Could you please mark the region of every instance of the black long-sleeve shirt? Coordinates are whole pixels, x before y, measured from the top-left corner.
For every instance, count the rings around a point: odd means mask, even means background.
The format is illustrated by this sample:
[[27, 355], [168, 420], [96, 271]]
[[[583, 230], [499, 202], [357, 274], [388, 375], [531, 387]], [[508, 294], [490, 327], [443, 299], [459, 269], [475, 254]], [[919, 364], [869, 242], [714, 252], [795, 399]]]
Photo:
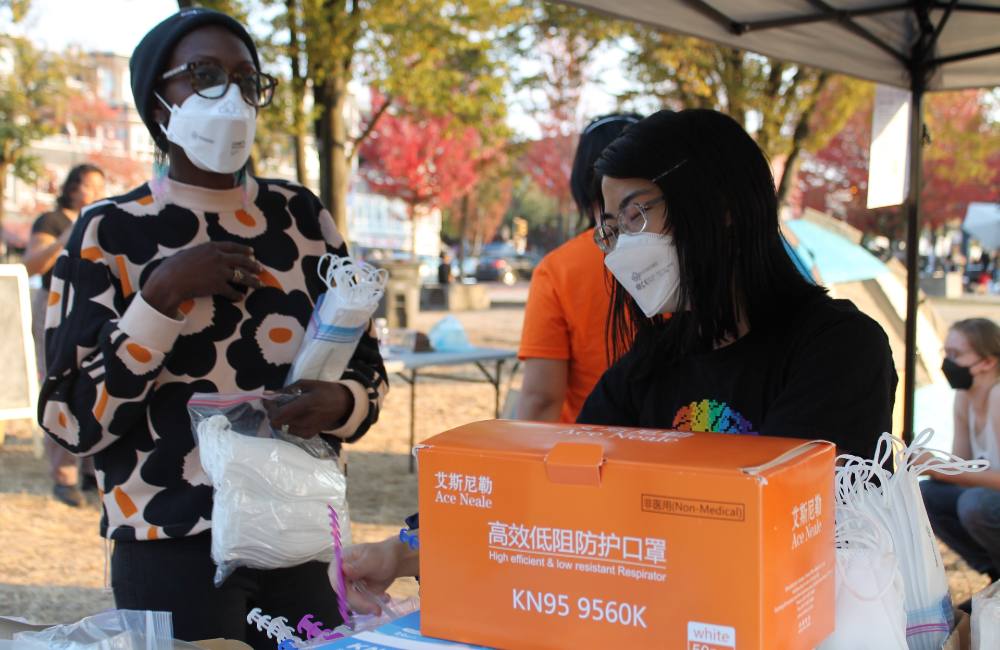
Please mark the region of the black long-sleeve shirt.
[[653, 353], [640, 341], [604, 374], [579, 413], [579, 423], [668, 428], [686, 431], [749, 434], [829, 440], [837, 444], [839, 451], [871, 458], [880, 433], [890, 430], [897, 378], [887, 337], [881, 327], [847, 300], [835, 300], [825, 296], [813, 296], [781, 318], [751, 331], [730, 345], [704, 353], [692, 353], [653, 373], [637, 373], [636, 368]]

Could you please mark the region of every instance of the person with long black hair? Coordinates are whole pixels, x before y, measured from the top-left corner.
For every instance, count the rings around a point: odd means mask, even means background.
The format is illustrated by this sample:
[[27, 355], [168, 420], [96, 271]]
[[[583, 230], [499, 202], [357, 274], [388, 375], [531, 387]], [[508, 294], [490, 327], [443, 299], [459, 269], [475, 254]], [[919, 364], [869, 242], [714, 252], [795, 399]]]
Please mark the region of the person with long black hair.
[[595, 162], [604, 209], [595, 230], [595, 241], [605, 254], [604, 264], [617, 280], [613, 289], [611, 339], [620, 358], [602, 377], [581, 410], [579, 423], [668, 428], [675, 430], [827, 439], [836, 443], [840, 451], [871, 458], [879, 434], [890, 429], [896, 377], [887, 337], [881, 327], [847, 300], [835, 300], [799, 272], [787, 252], [779, 226], [776, 192], [768, 161], [757, 144], [735, 120], [714, 110], [660, 111], [629, 127]]
[[[317, 271], [324, 254], [347, 255], [347, 247], [329, 212], [309, 190], [289, 181], [256, 177], [247, 170], [257, 114], [270, 103], [276, 81], [262, 71], [254, 42], [244, 26], [223, 13], [192, 7], [166, 18], [142, 39], [130, 59], [132, 90], [138, 110], [155, 142], [162, 162], [149, 183], [97, 204], [83, 214], [54, 270], [47, 326], [48, 375], [41, 391], [40, 418], [49, 436], [72, 453], [94, 457], [103, 496], [101, 534], [114, 541], [110, 578], [118, 609], [171, 611], [175, 637], [186, 640], [222, 637], [248, 641], [258, 648], [274, 648], [274, 640], [246, 623], [251, 607], [295, 622], [310, 613], [332, 628], [339, 622], [337, 599], [325, 575], [327, 565], [316, 561], [267, 571], [239, 567], [216, 589], [211, 555], [212, 487], [200, 462], [186, 405], [194, 392], [247, 393], [282, 389], [316, 303], [325, 286]], [[271, 423], [305, 439], [321, 435], [335, 449], [362, 436], [376, 420], [387, 385], [385, 369], [369, 326], [339, 382], [298, 382], [295, 398], [270, 413]]]
[[[22, 261], [29, 275], [40, 275], [42, 288], [32, 292], [32, 329], [35, 346], [37, 370], [40, 378], [45, 377], [44, 330], [45, 313], [48, 303], [52, 269], [66, 244], [81, 210], [104, 196], [105, 178], [102, 169], [90, 163], [82, 163], [70, 169], [60, 189], [54, 209], [39, 216], [33, 224], [31, 237]], [[84, 492], [96, 494], [97, 487], [92, 460], [76, 458], [46, 435], [44, 445], [53, 484], [53, 496], [59, 501], [71, 507], [81, 507], [85, 502]]]

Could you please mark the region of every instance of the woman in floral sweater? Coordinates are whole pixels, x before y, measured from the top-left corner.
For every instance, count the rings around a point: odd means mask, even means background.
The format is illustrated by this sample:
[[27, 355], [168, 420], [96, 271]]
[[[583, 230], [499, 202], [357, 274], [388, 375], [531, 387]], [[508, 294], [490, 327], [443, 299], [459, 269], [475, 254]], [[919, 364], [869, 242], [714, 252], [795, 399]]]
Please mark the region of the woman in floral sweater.
[[[257, 178], [245, 172], [258, 110], [269, 104], [275, 81], [261, 72], [254, 43], [242, 25], [222, 13], [190, 8], [168, 18], [144, 37], [129, 63], [136, 104], [159, 149], [170, 162], [152, 181], [126, 194], [97, 203], [81, 216], [53, 274], [46, 326], [48, 373], [41, 395], [40, 418], [50, 437], [75, 454], [94, 457], [103, 499], [101, 534], [116, 542], [112, 558], [112, 584], [118, 608], [172, 611], [175, 634], [180, 639], [223, 637], [248, 640], [262, 648], [274, 643], [246, 626], [245, 615], [254, 606], [294, 621], [309, 612], [332, 628], [338, 621], [335, 597], [320, 563], [270, 571], [239, 569], [218, 589], [213, 587], [210, 548], [212, 488], [200, 464], [185, 404], [194, 392], [234, 392], [281, 389], [316, 300], [324, 288], [316, 269], [323, 254], [348, 252], [330, 214], [309, 190], [290, 182]], [[301, 382], [302, 396], [273, 413], [271, 422], [305, 438], [321, 434], [335, 446], [358, 439], [375, 421], [388, 384], [376, 340], [366, 333], [340, 382]]]

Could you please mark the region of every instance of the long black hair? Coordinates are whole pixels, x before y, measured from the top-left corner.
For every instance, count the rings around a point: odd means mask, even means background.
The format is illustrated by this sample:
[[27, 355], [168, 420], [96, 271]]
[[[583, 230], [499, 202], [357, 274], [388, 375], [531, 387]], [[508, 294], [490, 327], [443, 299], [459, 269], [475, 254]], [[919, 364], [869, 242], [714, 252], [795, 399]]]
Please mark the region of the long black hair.
[[74, 209], [72, 195], [79, 187], [83, 182], [85, 176], [91, 173], [95, 173], [100, 174], [103, 178], [104, 174], [101, 168], [89, 163], [83, 163], [72, 168], [69, 172], [61, 187], [59, 195], [56, 200], [57, 206], [64, 209]]
[[647, 318], [624, 288], [615, 281], [609, 315], [609, 356], [613, 361], [625, 353], [635, 339], [635, 347], [650, 345], [645, 368], [675, 361], [685, 354], [712, 350], [716, 344], [736, 337], [741, 320], [753, 328], [780, 317], [809, 296], [822, 294], [825, 290], [804, 278], [793, 264], [780, 231], [775, 186], [768, 161], [759, 146], [735, 120], [715, 110], [691, 109], [678, 112], [662, 110], [632, 125], [606, 149], [595, 164], [598, 182], [604, 177], [653, 179], [665, 197], [667, 216], [665, 227], [677, 247], [681, 277], [679, 303], [689, 308], [670, 317]]
[[641, 116], [635, 113], [614, 113], [594, 118], [582, 131], [575, 154], [570, 179], [570, 189], [579, 214], [578, 228], [582, 231], [595, 226], [595, 207], [600, 199], [599, 188], [595, 183], [594, 164], [604, 149], [621, 134], [626, 127], [639, 121]]

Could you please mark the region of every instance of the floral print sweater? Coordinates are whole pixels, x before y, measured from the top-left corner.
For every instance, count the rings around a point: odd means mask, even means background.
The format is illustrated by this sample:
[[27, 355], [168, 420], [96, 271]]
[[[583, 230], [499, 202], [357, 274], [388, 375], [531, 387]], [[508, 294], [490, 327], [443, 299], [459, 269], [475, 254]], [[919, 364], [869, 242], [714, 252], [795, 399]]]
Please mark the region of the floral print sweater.
[[[324, 253], [348, 254], [331, 216], [309, 190], [289, 182], [248, 177], [243, 186], [228, 190], [211, 190], [159, 178], [127, 194], [91, 205], [77, 221], [68, 246], [54, 268], [46, 320], [47, 375], [40, 396], [39, 419], [49, 436], [75, 454], [94, 457], [102, 499], [101, 535], [117, 540], [147, 540], [194, 535], [211, 527], [212, 488], [201, 466], [186, 405], [193, 392], [245, 392], [281, 388], [304, 335], [315, 302], [325, 287], [316, 270]], [[140, 289], [158, 264], [177, 251], [211, 241], [230, 241], [250, 246], [265, 270], [259, 274], [263, 287], [250, 290], [237, 303], [217, 295], [185, 301], [174, 318], [160, 313], [144, 301]], [[344, 425], [326, 437], [339, 446], [340, 439], [357, 440], [376, 420], [388, 386], [376, 339], [366, 331], [341, 381], [354, 396], [354, 409]]]

